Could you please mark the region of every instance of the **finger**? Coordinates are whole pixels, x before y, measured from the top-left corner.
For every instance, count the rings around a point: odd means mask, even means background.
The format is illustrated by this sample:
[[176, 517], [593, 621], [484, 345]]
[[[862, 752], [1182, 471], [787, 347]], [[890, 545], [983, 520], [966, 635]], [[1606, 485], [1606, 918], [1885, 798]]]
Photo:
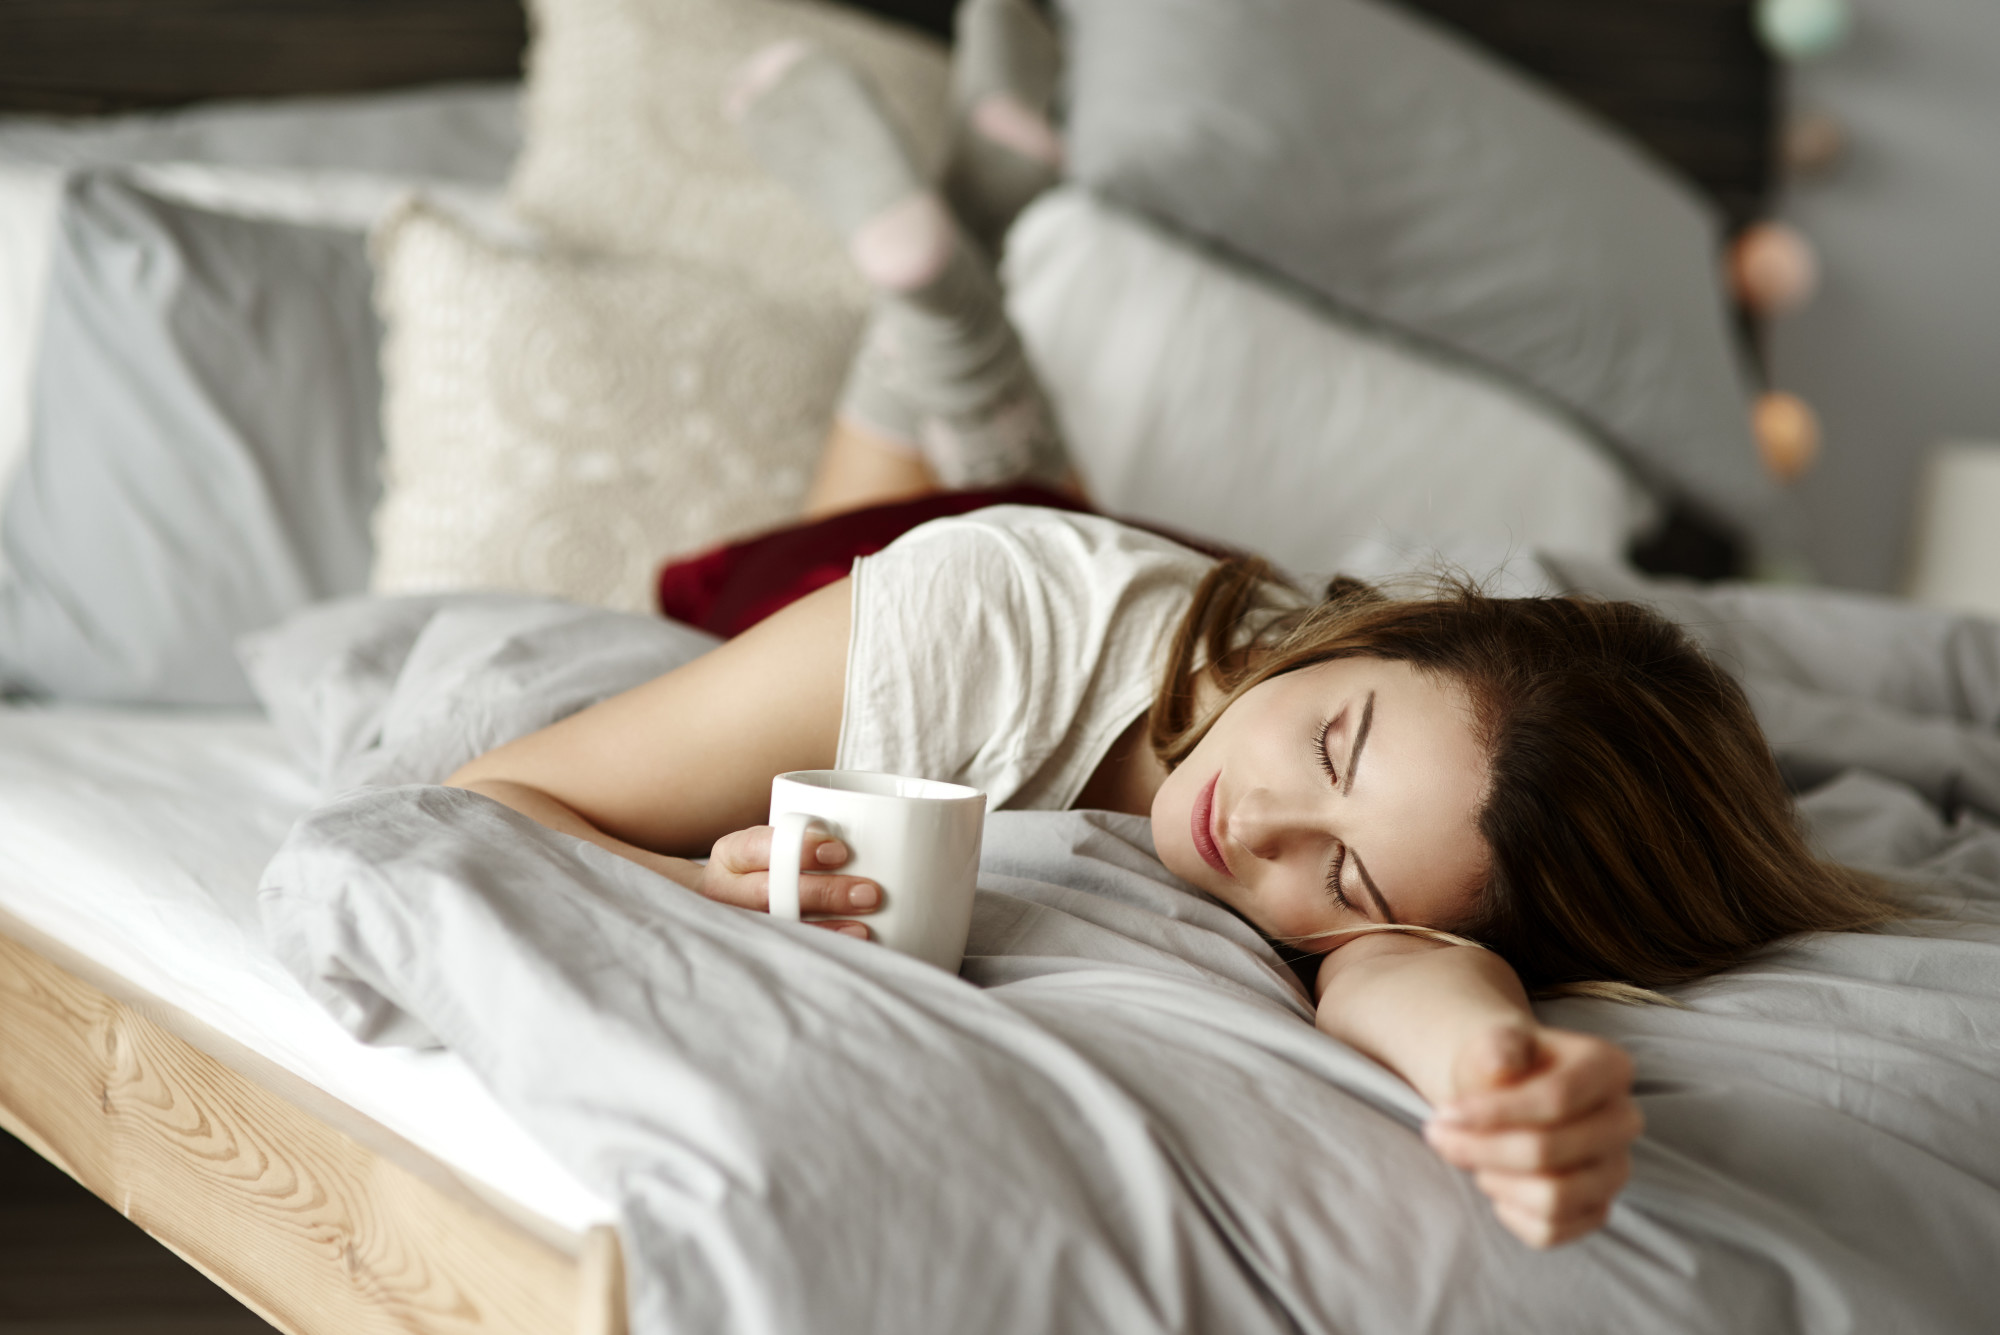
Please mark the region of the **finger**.
[[[768, 870], [774, 830], [769, 825], [745, 828], [725, 836], [711, 848], [710, 859], [735, 875]], [[838, 838], [816, 834], [809, 830], [801, 842], [800, 865], [802, 870], [811, 871], [843, 865], [850, 858], [850, 849]]]
[[1615, 1098], [1584, 1117], [1550, 1127], [1477, 1131], [1435, 1121], [1425, 1128], [1426, 1139], [1442, 1158], [1460, 1168], [1544, 1173], [1570, 1170], [1625, 1150], [1643, 1133], [1644, 1117], [1631, 1097]]
[[1474, 1182], [1495, 1204], [1504, 1203], [1523, 1213], [1565, 1223], [1609, 1207], [1629, 1177], [1629, 1161], [1620, 1156], [1615, 1160], [1560, 1175], [1509, 1173], [1489, 1170], [1474, 1174]]
[[801, 869], [809, 871], [840, 866], [849, 860], [850, 851], [841, 840], [830, 837], [816, 837], [809, 834], [801, 845]]
[[773, 832], [770, 826], [756, 826], [733, 832], [716, 841], [710, 850], [710, 865], [733, 875], [738, 875], [767, 870], [769, 865], [769, 852]]
[[[881, 905], [881, 893], [878, 884], [860, 878], [819, 874], [801, 874], [799, 881], [800, 913], [829, 913], [842, 914], [873, 911]], [[742, 907], [769, 911], [769, 872], [758, 871], [731, 878], [712, 896]]]
[[1494, 1212], [1522, 1240], [1532, 1234], [1543, 1240], [1535, 1245], [1552, 1245], [1575, 1239], [1603, 1224], [1612, 1214], [1612, 1200], [1557, 1215], [1522, 1207], [1511, 1201], [1492, 1201]]
[[[799, 881], [800, 911], [813, 914], [828, 913], [843, 914], [871, 912], [880, 906], [882, 898], [879, 886], [874, 882], [854, 877], [819, 874], [801, 874]], [[769, 872], [761, 870], [703, 878], [701, 893], [712, 899], [738, 907], [759, 911], [769, 911]], [[711, 857], [711, 869], [719, 859]]]
[[1493, 1209], [1502, 1225], [1529, 1246], [1542, 1249], [1563, 1245], [1583, 1237], [1603, 1226], [1609, 1217], [1609, 1206], [1596, 1213], [1561, 1221], [1557, 1221], [1519, 1211], [1508, 1205], [1495, 1203]]
[[869, 928], [863, 923], [851, 921], [829, 920], [819, 920], [808, 925], [865, 940], [869, 939], [871, 935]]
[[729, 860], [730, 850], [725, 849], [723, 841], [719, 841], [714, 847], [697, 887], [699, 893], [714, 901], [753, 911], [768, 911], [768, 873], [762, 870], [747, 872], [734, 869]]
[[802, 874], [800, 878], [800, 898], [802, 912], [841, 914], [872, 911], [880, 906], [882, 895], [879, 887], [874, 881], [848, 876], [817, 874]]
[[1497, 1219], [1511, 1233], [1532, 1248], [1543, 1249], [1555, 1245], [1556, 1229], [1553, 1222], [1531, 1211], [1524, 1210], [1502, 1201], [1494, 1201], [1493, 1208]]
[[1555, 1042], [1546, 1033], [1538, 1040], [1551, 1058], [1541, 1070], [1511, 1086], [1467, 1094], [1438, 1109], [1437, 1117], [1448, 1125], [1478, 1129], [1505, 1126], [1535, 1126], [1562, 1123], [1587, 1114], [1630, 1089], [1633, 1070], [1631, 1057], [1615, 1045], [1581, 1035], [1567, 1036], [1585, 1040], [1582, 1044]]

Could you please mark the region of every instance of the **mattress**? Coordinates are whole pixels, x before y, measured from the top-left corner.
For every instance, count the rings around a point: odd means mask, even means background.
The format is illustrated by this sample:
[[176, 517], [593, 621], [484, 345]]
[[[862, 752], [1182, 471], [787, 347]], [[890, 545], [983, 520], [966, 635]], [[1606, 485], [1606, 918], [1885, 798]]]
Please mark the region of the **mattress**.
[[245, 712], [163, 712], [17, 705], [0, 709], [0, 909], [164, 1002], [324, 1090], [472, 1179], [563, 1229], [578, 1231], [613, 1217], [610, 1205], [583, 1187], [504, 1112], [458, 1057], [441, 1051], [367, 1047], [348, 1037], [263, 946], [256, 903], [260, 873], [293, 823], [316, 800], [313, 785], [263, 717]]

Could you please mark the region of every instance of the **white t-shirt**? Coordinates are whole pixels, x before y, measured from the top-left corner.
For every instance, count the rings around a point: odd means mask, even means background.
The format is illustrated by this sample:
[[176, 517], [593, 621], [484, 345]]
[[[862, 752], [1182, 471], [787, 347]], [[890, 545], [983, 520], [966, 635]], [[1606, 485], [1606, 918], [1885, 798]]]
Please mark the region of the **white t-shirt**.
[[1071, 805], [1120, 733], [1149, 707], [1157, 691], [1170, 638], [1214, 560], [1176, 543], [1101, 517], [1009, 505], [927, 523], [905, 534], [882, 552], [855, 562], [852, 628], [837, 765], [966, 783], [989, 793], [989, 809], [1064, 809]]

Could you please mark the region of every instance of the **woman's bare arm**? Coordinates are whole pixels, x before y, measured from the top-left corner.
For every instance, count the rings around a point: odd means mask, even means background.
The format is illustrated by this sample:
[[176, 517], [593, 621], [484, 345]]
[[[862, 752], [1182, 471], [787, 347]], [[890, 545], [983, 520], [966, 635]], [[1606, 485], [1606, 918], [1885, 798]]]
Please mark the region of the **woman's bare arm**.
[[771, 776], [789, 770], [832, 766], [838, 742], [850, 625], [849, 582], [843, 580], [808, 596], [711, 652], [673, 671], [473, 760], [449, 779], [454, 786], [479, 787], [494, 783], [525, 786], [554, 799], [597, 830], [644, 849], [682, 855], [703, 853], [721, 835], [759, 822], [767, 812]]
[[1532, 1025], [1536, 1023], [1525, 992], [1513, 971], [1497, 954], [1476, 948], [1448, 946], [1411, 935], [1376, 933], [1350, 940], [1323, 958], [1319, 973], [1318, 1027], [1396, 1072], [1436, 1107], [1449, 1104], [1456, 1095], [1453, 1068], [1455, 1054], [1467, 1040], [1495, 1027]]
[[1631, 1090], [1633, 1063], [1620, 1047], [1594, 1036], [1541, 1026], [1513, 969], [1490, 951], [1383, 933], [1350, 940], [1325, 958], [1319, 976], [1318, 1027], [1400, 1074], [1438, 1110], [1425, 1134], [1442, 1158], [1472, 1173], [1504, 1225], [1532, 1246], [1549, 1246], [1579, 1237], [1600, 1225], [1630, 1173], [1630, 1146], [1644, 1126]]
[[[454, 773], [447, 782], [492, 798], [548, 826], [598, 844], [692, 888], [749, 907], [761, 907], [769, 838], [757, 832], [768, 811], [771, 778], [780, 772], [833, 766], [841, 723], [850, 622], [850, 581], [844, 580], [817, 591], [693, 662], [478, 758]], [[822, 912], [865, 910], [875, 903], [874, 887], [849, 877], [809, 876], [801, 886], [806, 909]], [[837, 865], [846, 855], [837, 843], [807, 841], [807, 866]], [[712, 850], [715, 856], [707, 870], [685, 860]]]

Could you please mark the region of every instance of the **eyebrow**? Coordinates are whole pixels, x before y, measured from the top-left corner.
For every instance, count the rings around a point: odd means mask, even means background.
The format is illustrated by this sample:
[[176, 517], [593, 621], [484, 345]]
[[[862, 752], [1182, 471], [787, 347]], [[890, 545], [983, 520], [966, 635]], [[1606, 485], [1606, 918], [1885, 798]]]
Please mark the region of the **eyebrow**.
[[1375, 703], [1375, 692], [1371, 690], [1368, 694], [1347, 762], [1341, 790], [1344, 796], [1351, 792], [1359, 756], [1371, 730]]
[[1348, 851], [1348, 858], [1361, 878], [1363, 884], [1386, 923], [1397, 923], [1399, 920], [1375, 884], [1359, 858], [1350, 847]]
[[[1351, 792], [1359, 756], [1371, 731], [1375, 704], [1375, 692], [1371, 690], [1368, 695], [1347, 762], [1342, 787], [1343, 796]], [[1357, 855], [1350, 847], [1347, 854], [1385, 922], [1394, 923], [1398, 920]]]

